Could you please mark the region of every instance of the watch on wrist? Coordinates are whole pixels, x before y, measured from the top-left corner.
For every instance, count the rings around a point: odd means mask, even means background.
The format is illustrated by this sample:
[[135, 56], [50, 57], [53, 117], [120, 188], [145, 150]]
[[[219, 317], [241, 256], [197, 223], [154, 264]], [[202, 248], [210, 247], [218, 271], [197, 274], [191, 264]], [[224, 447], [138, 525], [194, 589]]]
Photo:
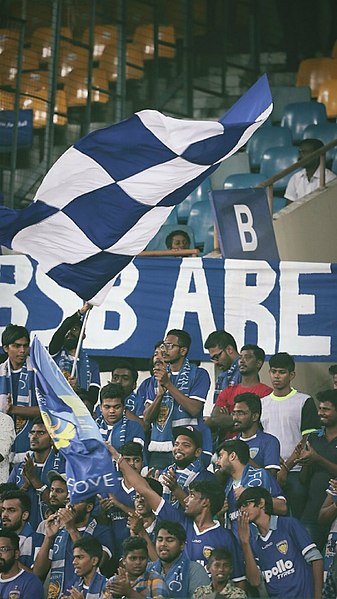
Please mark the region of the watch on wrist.
[[40, 488], [35, 489], [38, 494], [41, 495], [42, 495], [44, 491], [48, 488], [47, 484], [42, 485]]

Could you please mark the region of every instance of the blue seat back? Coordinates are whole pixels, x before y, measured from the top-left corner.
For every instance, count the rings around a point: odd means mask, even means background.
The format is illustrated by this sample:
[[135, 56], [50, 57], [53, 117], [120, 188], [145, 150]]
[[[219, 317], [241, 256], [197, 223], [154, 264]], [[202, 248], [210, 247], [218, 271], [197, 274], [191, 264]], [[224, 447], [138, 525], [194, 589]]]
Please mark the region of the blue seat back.
[[284, 109], [284, 112], [281, 121], [281, 127], [288, 129], [291, 131], [294, 143], [298, 143], [302, 139], [305, 129], [310, 125], [323, 123], [327, 122], [327, 118], [325, 105], [315, 101], [309, 102], [300, 102], [287, 104]]
[[273, 214], [279, 211], [285, 207], [287, 203], [287, 202], [286, 198], [282, 197], [275, 197], [274, 195], [273, 200]]
[[194, 236], [196, 247], [203, 246], [206, 238], [209, 227], [214, 224], [213, 214], [209, 200], [205, 200], [196, 203], [192, 208], [187, 222], [188, 226], [193, 230]]
[[190, 249], [194, 249], [195, 245], [194, 234], [192, 228], [186, 225], [176, 224], [163, 224], [153, 239], [149, 243], [145, 249], [150, 251], [159, 250], [164, 250], [168, 249], [166, 246], [166, 238], [172, 231], [176, 231], [180, 230], [184, 231], [189, 235], [191, 243], [190, 244]]
[[242, 173], [249, 172], [250, 167], [248, 155], [244, 152], [238, 152], [233, 155], [229, 157], [225, 160], [221, 162], [217, 169], [209, 177], [211, 184], [213, 190], [219, 190], [224, 188], [224, 182], [227, 177], [231, 174], [238, 173]]
[[[309, 125], [305, 130], [303, 134], [303, 139], [308, 139], [310, 138], [319, 139], [324, 145], [330, 142], [330, 141], [337, 140], [337, 123], [332, 123], [329, 122], [320, 124], [316, 125]], [[336, 147], [330, 150], [326, 153], [326, 157], [327, 161], [332, 161], [336, 153]]]
[[261, 182], [265, 180], [265, 177], [259, 173], [242, 173], [238, 174], [233, 174], [228, 176], [225, 181], [224, 189], [240, 189], [253, 188], [258, 186]]
[[[294, 146], [286, 146], [282, 147], [269, 148], [264, 154], [261, 161], [261, 172], [264, 176], [264, 180], [269, 178], [275, 175], [282, 170], [294, 164], [298, 161], [298, 148]], [[294, 173], [287, 174], [279, 180], [275, 182], [273, 186], [274, 190], [285, 190], [289, 180]]]
[[178, 209], [174, 208], [166, 220], [164, 224], [167, 225], [175, 224], [175, 226], [178, 222], [178, 217], [177, 210]]
[[177, 213], [178, 221], [183, 223], [187, 221], [189, 215], [192, 207], [195, 203], [199, 201], [208, 200], [208, 193], [211, 189], [211, 183], [209, 178], [207, 178], [176, 207]]
[[271, 127], [266, 127], [258, 129], [252, 136], [247, 143], [246, 150], [249, 156], [250, 168], [257, 171], [260, 167], [260, 164], [263, 154], [268, 148], [272, 147], [288, 145], [292, 145], [292, 138], [290, 130], [283, 127], [273, 126]]
[[214, 225], [211, 225], [207, 230], [205, 240], [204, 239], [203, 255], [207, 255], [208, 254], [214, 250]]
[[271, 116], [273, 123], [280, 123], [282, 118], [285, 106], [290, 103], [299, 102], [311, 102], [311, 92], [309, 86], [300, 86], [300, 87], [280, 85], [281, 86], [271, 86], [271, 91], [273, 99], [273, 111]]

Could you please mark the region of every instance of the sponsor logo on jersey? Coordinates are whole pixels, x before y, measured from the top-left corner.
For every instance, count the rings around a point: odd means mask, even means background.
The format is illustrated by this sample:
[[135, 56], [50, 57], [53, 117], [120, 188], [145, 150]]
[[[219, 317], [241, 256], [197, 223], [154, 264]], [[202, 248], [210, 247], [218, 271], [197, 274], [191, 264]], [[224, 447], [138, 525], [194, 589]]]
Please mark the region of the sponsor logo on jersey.
[[291, 560], [286, 560], [285, 562], [283, 559], [276, 561], [276, 564], [270, 569], [263, 571], [263, 573], [266, 583], [270, 582], [273, 577], [280, 579], [295, 572], [294, 565]]

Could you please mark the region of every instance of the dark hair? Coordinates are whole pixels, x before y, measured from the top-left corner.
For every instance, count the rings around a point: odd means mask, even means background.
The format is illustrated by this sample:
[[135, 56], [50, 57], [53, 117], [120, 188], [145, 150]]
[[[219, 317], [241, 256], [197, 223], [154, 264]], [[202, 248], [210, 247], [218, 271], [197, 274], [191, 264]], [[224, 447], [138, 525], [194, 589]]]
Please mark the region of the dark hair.
[[312, 152], [316, 151], [321, 148], [322, 148], [324, 144], [323, 143], [321, 140], [314, 138], [308, 138], [300, 141], [299, 146], [300, 148], [304, 145], [310, 146]]
[[332, 376], [337, 374], [337, 364], [336, 364], [329, 366], [329, 374], [332, 375]]
[[222, 508], [225, 500], [225, 492], [222, 486], [218, 482], [214, 481], [206, 480], [201, 481], [193, 481], [189, 487], [189, 491], [193, 490], [200, 493], [202, 498], [209, 499], [210, 509], [212, 516], [216, 515]]
[[124, 456], [134, 456], [141, 457], [143, 460], [143, 448], [141, 444], [133, 441], [131, 442], [126, 443], [119, 448], [119, 452]]
[[117, 369], [126, 369], [130, 371], [132, 376], [133, 382], [136, 383], [138, 378], [138, 372], [137, 370], [131, 362], [132, 361], [126, 360], [119, 360], [113, 367], [111, 375], [113, 376], [114, 371]]
[[28, 330], [23, 326], [11, 324], [8, 324], [2, 334], [2, 346], [7, 346], [13, 343], [17, 340], [23, 337], [27, 338], [28, 342], [30, 341], [30, 336]]
[[218, 346], [219, 348], [224, 349], [228, 346], [232, 346], [237, 353], [237, 345], [235, 340], [233, 336], [229, 333], [224, 330], [218, 330], [220, 331], [215, 331], [209, 334], [204, 345], [205, 349], [209, 349], [209, 348]]
[[177, 538], [179, 542], [184, 543], [186, 542], [186, 532], [183, 526], [179, 522], [175, 522], [170, 520], [162, 520], [157, 522], [155, 528], [155, 539], [157, 539], [158, 534], [161, 529], [165, 530], [171, 535]]
[[294, 360], [291, 355], [286, 352], [278, 352], [271, 357], [269, 361], [269, 367], [272, 368], [282, 368], [288, 370], [288, 372], [294, 372], [295, 370], [295, 364]]
[[245, 402], [252, 414], [258, 414], [260, 418], [262, 410], [262, 406], [260, 397], [256, 394], [251, 392], [244, 392], [246, 393], [241, 393], [237, 395], [234, 399], [234, 404], [241, 402]]
[[336, 411], [337, 409], [337, 389], [329, 389], [317, 393], [317, 401], [320, 403], [324, 402], [328, 402], [332, 404], [334, 407]]
[[4, 483], [1, 483], [0, 486], [0, 500], [2, 500], [3, 496], [5, 493], [13, 491], [20, 490], [18, 486], [14, 483], [8, 482]]
[[230, 439], [223, 442], [217, 447], [216, 452], [218, 455], [221, 450], [225, 451], [229, 454], [233, 452], [236, 453], [237, 457], [241, 463], [245, 465], [249, 462], [250, 456], [249, 447], [247, 443], [239, 439]]
[[73, 548], [80, 548], [84, 550], [90, 557], [97, 557], [100, 561], [102, 557], [103, 553], [103, 549], [101, 544], [97, 538], [89, 535], [88, 535], [81, 538], [74, 542]]
[[166, 333], [166, 336], [172, 335], [177, 337], [180, 345], [181, 347], [185, 347], [189, 350], [191, 343], [191, 337], [189, 333], [183, 330], [177, 329], [172, 329]]
[[31, 509], [31, 500], [29, 495], [25, 492], [20, 489], [19, 490], [15, 490], [7, 491], [7, 492], [3, 494], [2, 501], [16, 499], [20, 501], [20, 503], [22, 511], [27, 511], [30, 515]]
[[208, 560], [208, 568], [213, 560], [224, 560], [231, 564], [232, 564], [232, 558], [231, 553], [227, 550], [223, 548], [216, 548], [211, 551], [210, 556]]
[[36, 424], [45, 426], [46, 430], [47, 430], [45, 423], [42, 418], [41, 416], [36, 416], [32, 421], [32, 426]]
[[172, 230], [167, 236], [165, 241], [167, 249], [172, 249], [173, 238], [174, 236], [179, 235], [183, 236], [186, 240], [188, 244], [188, 248], [190, 247], [191, 241], [189, 236], [186, 231], [182, 230]]
[[10, 531], [3, 528], [1, 528], [0, 531], [0, 537], [5, 538], [6, 538], [11, 541], [12, 548], [16, 551], [17, 550], [19, 550], [19, 538], [18, 534], [13, 531]]
[[116, 383], [108, 383], [107, 385], [103, 386], [100, 392], [100, 402], [101, 404], [104, 399], [120, 399], [122, 404], [124, 405], [125, 401], [125, 392], [121, 385]]
[[240, 351], [245, 351], [249, 350], [253, 351], [256, 360], [261, 361], [264, 363], [265, 357], [265, 353], [263, 349], [258, 346], [254, 344], [247, 344], [242, 347]]
[[161, 498], [163, 494], [163, 486], [159, 480], [152, 478], [147, 478], [146, 480], [151, 489], [157, 493]]
[[148, 556], [148, 551], [147, 544], [145, 539], [141, 537], [136, 536], [134, 537], [130, 537], [125, 539], [122, 544], [123, 552], [123, 556], [125, 556], [131, 552], [136, 550], [143, 549], [146, 553]]
[[265, 514], [271, 515], [273, 512], [272, 496], [266, 488], [262, 487], [249, 487], [244, 490], [240, 496], [237, 501], [237, 506], [239, 510], [246, 501], [254, 500], [254, 505], [257, 506], [259, 505], [261, 499], [265, 499]]

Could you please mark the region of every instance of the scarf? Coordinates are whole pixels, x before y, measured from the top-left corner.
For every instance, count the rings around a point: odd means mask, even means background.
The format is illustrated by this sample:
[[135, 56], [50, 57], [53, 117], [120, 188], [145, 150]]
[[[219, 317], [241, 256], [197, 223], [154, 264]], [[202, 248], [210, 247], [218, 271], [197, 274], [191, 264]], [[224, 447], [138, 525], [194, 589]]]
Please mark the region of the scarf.
[[[0, 406], [6, 403], [8, 394], [10, 394], [14, 405], [21, 407], [30, 407], [34, 404], [37, 405], [35, 397], [34, 373], [29, 356], [20, 371], [17, 397], [15, 398], [13, 394], [11, 368], [9, 359], [0, 365]], [[29, 450], [29, 443], [28, 434], [32, 426], [32, 420], [19, 416], [13, 415], [16, 437], [13, 445], [11, 458], [15, 458], [16, 463], [21, 461], [24, 457], [27, 450]]]
[[84, 587], [84, 582], [82, 578], [79, 582], [74, 585], [77, 589], [83, 593], [85, 599], [100, 599], [104, 590], [106, 586], [107, 580], [98, 570], [90, 584], [89, 588]]
[[[79, 356], [76, 365], [75, 374], [77, 381], [78, 386], [83, 389], [88, 390], [91, 382], [91, 373], [89, 359], [88, 355], [86, 351], [80, 348]], [[73, 359], [69, 355], [67, 350], [64, 347], [54, 359], [62, 372], [71, 373], [73, 365]]]
[[[172, 441], [172, 428], [176, 426], [184, 426], [188, 425], [197, 426], [202, 418], [202, 416], [194, 418], [179, 405], [167, 391], [166, 391], [162, 399], [160, 409], [156, 421], [153, 423], [151, 431], [151, 440], [148, 450], [151, 451], [168, 452], [172, 451], [173, 446]], [[176, 388], [188, 397], [192, 387], [196, 376], [197, 366], [193, 364], [186, 358], [178, 374], [172, 376]], [[158, 387], [156, 379], [152, 376], [152, 382], [156, 395]], [[171, 372], [169, 366], [167, 371]]]
[[[64, 589], [65, 568], [67, 544], [70, 537], [68, 531], [64, 528], [59, 530], [54, 542], [52, 561], [50, 573], [50, 577], [48, 589], [47, 599], [60, 599], [63, 593], [66, 589]], [[93, 535], [97, 524], [97, 520], [91, 519], [82, 535]]]
[[160, 560], [158, 560], [152, 564], [149, 565], [148, 570], [154, 570], [157, 572], [162, 574], [168, 587], [172, 594], [171, 597], [188, 597], [189, 593], [189, 567], [190, 561], [185, 551], [182, 552], [177, 559], [171, 566], [169, 570], [165, 575], [162, 569], [162, 565]]
[[102, 415], [96, 421], [100, 432], [105, 442], [109, 442], [112, 446], [118, 449], [125, 444], [126, 440], [127, 426], [129, 420], [124, 414], [121, 419], [113, 425], [111, 429], [109, 429], [107, 424]]
[[[187, 488], [197, 476], [203, 469], [204, 469], [199, 457], [196, 460], [183, 469], [179, 469], [179, 468], [175, 463], [170, 466], [164, 470], [163, 474], [172, 468], [175, 471], [177, 483], [180, 487]], [[172, 494], [169, 488], [165, 486], [162, 480], [162, 475], [158, 478], [163, 485], [163, 498], [168, 501], [171, 501], [172, 506], [178, 508], [180, 504], [177, 500], [172, 501]]]

